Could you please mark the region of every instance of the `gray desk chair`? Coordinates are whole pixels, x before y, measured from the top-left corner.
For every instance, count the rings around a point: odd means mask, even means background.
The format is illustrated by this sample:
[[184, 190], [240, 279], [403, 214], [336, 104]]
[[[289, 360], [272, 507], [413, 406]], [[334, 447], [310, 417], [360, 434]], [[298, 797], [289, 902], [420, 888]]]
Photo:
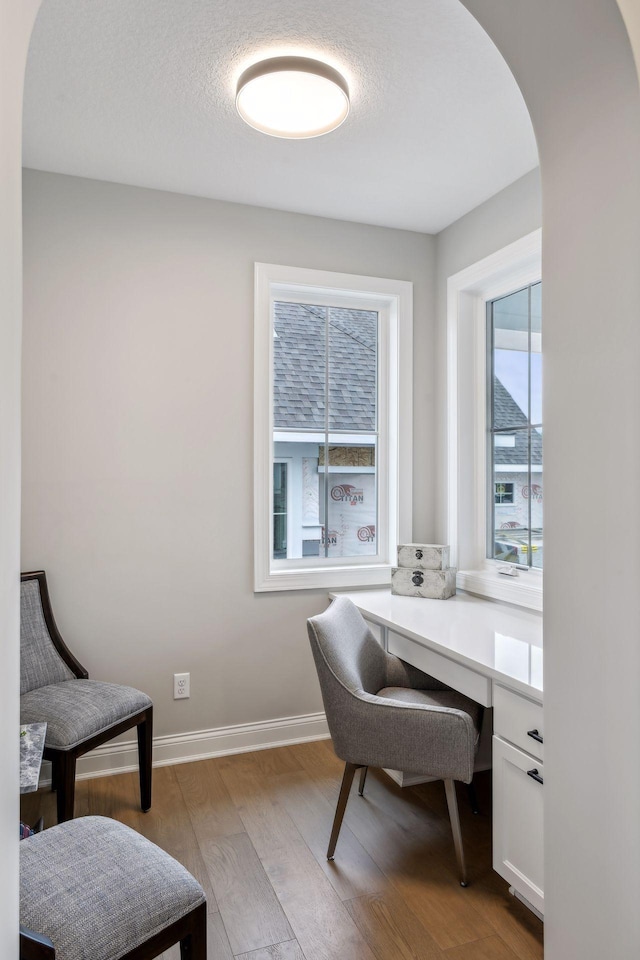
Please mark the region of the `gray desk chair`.
[[126, 826], [104, 817], [84, 817], [55, 826], [20, 842], [20, 960], [150, 960], [180, 941], [182, 960], [206, 960], [206, 897], [200, 885], [185, 868], [165, 852]]
[[471, 783], [481, 724], [481, 706], [396, 657], [385, 652], [373, 636], [355, 605], [346, 598], [337, 598], [326, 611], [308, 621], [308, 631], [321, 688], [328, 723], [336, 754], [346, 763], [327, 855], [328, 860], [333, 858], [355, 771], [361, 769], [359, 791], [362, 796], [368, 767], [388, 768], [443, 779], [462, 886], [468, 885], [454, 780]]
[[153, 706], [151, 699], [141, 691], [128, 686], [89, 680], [87, 672], [68, 649], [57, 628], [53, 615], [44, 570], [21, 574], [21, 678], [20, 723], [47, 722], [44, 758], [52, 761], [53, 785], [57, 790], [57, 815], [59, 823], [72, 818], [74, 812], [76, 758], [130, 728], [137, 727], [140, 775], [141, 807], [145, 811], [151, 807]]

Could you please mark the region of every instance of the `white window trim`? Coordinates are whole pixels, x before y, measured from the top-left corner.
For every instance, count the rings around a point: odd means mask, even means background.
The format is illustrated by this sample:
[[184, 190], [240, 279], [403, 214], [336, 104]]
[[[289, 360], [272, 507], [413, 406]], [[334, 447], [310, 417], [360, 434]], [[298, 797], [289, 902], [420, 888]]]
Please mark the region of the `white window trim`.
[[[410, 542], [412, 526], [412, 375], [413, 287], [412, 282], [376, 278], [270, 264], [255, 263], [254, 374], [254, 587], [256, 592], [299, 589], [389, 585], [398, 542]], [[384, 333], [387, 340], [386, 371], [381, 371], [380, 433], [389, 439], [379, 451], [380, 473], [378, 515], [387, 515], [387, 539], [382, 556], [370, 558], [320, 558], [311, 566], [309, 560], [273, 561], [271, 554], [271, 506], [273, 499], [272, 455], [273, 413], [272, 409], [273, 343], [272, 303], [282, 297], [285, 289], [287, 298], [321, 305], [323, 297], [328, 305], [362, 306], [362, 300], [370, 309], [385, 310]], [[383, 473], [389, 478], [386, 490]]]
[[530, 234], [450, 277], [447, 286], [447, 358], [448, 460], [447, 464], [448, 510], [447, 525], [453, 565], [458, 567], [457, 584], [459, 588], [494, 599], [542, 610], [542, 572], [534, 569], [522, 571], [518, 578], [503, 577], [497, 572], [502, 563], [486, 558], [486, 500], [487, 494], [486, 439], [486, 305], [489, 301], [541, 280], [541, 229]]

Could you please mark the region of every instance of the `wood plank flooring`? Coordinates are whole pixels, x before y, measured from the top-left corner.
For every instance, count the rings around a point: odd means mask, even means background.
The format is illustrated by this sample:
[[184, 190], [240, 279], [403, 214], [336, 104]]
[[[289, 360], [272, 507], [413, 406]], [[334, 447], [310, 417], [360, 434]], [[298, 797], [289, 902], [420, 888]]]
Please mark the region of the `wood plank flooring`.
[[[465, 890], [459, 886], [442, 782], [400, 789], [382, 772], [370, 770], [363, 799], [354, 786], [333, 863], [325, 855], [343, 767], [328, 741], [317, 742], [154, 769], [153, 806], [146, 815], [140, 811], [136, 773], [77, 782], [76, 816], [94, 814], [113, 817], [142, 833], [185, 865], [202, 884], [208, 897], [208, 960], [542, 960], [542, 924], [508, 892], [507, 884], [491, 869], [490, 773], [476, 777], [481, 813], [474, 817], [463, 788], [458, 797], [471, 883]], [[22, 797], [22, 819], [32, 823], [43, 813], [46, 826], [55, 823], [55, 795], [47, 790]], [[177, 945], [163, 955], [163, 960], [180, 960]]]

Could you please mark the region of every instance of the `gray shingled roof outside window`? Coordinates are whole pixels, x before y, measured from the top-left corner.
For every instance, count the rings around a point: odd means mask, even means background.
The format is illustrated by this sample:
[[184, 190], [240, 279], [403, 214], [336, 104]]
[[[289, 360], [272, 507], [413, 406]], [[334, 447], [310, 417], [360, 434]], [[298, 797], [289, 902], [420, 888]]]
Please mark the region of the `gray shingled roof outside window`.
[[[328, 307], [276, 302], [274, 314], [274, 424], [276, 428], [324, 429], [326, 406], [325, 362], [327, 333], [326, 322]], [[376, 423], [377, 312], [341, 309], [331, 307], [329, 313], [329, 429], [375, 432]]]
[[[523, 412], [498, 378], [494, 376], [494, 423], [497, 428], [527, 426], [527, 418]], [[494, 447], [494, 465], [501, 465], [526, 464], [528, 460], [528, 430], [514, 430], [515, 442], [515, 447]], [[531, 460], [532, 466], [542, 464], [542, 435], [535, 430], [531, 430]]]
[[[325, 405], [326, 307], [277, 302], [274, 311], [274, 427], [325, 430]], [[377, 351], [377, 312], [330, 308], [329, 331], [329, 390], [330, 429], [375, 432], [375, 419]], [[498, 378], [494, 376], [494, 410], [496, 427], [526, 426], [526, 417]], [[515, 430], [515, 447], [498, 447], [494, 449], [494, 464], [499, 465], [523, 464], [528, 462], [528, 430]], [[531, 434], [533, 464], [542, 464], [542, 436], [534, 430]]]

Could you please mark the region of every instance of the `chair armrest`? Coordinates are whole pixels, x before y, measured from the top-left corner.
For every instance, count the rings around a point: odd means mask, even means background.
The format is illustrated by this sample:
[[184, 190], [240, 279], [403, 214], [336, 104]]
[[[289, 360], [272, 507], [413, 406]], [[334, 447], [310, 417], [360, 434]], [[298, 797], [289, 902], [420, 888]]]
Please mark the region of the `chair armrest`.
[[55, 960], [55, 948], [51, 940], [47, 937], [30, 930], [27, 928], [20, 926], [20, 960]]
[[391, 700], [362, 692], [351, 696], [337, 723], [329, 723], [337, 755], [344, 760], [359, 764], [401, 770], [408, 773], [419, 773], [437, 778], [461, 780], [468, 783], [472, 780], [477, 741], [477, 734], [471, 717], [462, 710]]

